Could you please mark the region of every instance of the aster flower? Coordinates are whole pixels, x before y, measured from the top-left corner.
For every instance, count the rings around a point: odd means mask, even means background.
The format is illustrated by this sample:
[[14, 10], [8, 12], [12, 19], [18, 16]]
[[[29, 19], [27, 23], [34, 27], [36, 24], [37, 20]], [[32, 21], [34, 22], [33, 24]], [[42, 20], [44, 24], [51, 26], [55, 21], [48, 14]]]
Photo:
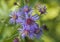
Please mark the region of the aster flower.
[[14, 24], [18, 18], [17, 14], [15, 13], [17, 12], [11, 12], [10, 18], [11, 16], [10, 20], [10, 23], [13, 23]]
[[[32, 26], [28, 28], [27, 29], [28, 26], [25, 27], [27, 28], [22, 28], [22, 30], [20, 31], [22, 38], [28, 37], [28, 38], [32, 39], [36, 38], [39, 39], [42, 34], [42, 28], [37, 27], [39, 28], [34, 28], [34, 26]], [[32, 28], [31, 29], [31, 27], [32, 27]]]
[[37, 14], [33, 16], [31, 15], [33, 14], [27, 14], [26, 12], [25, 17], [21, 16], [23, 17], [20, 16], [19, 21], [20, 19], [20, 23], [28, 25], [32, 25], [35, 21], [39, 19], [39, 16]]
[[[23, 28], [22, 29], [21, 32], [22, 32], [22, 37], [25, 38], [26, 36], [30, 38], [33, 39], [35, 36], [37, 38], [40, 37], [41, 34], [40, 30], [41, 31], [38, 25], [35, 21], [39, 19], [39, 16], [36, 14], [36, 15], [32, 16], [32, 14], [25, 14], [25, 19], [24, 20], [21, 20], [23, 25], [22, 26]], [[37, 35], [39, 35], [37, 36]], [[37, 31], [38, 31], [38, 32]], [[37, 32], [37, 33], [36, 33]]]
[[24, 17], [24, 13], [22, 11], [18, 10], [18, 11], [11, 12], [11, 14], [9, 16], [11, 17], [9, 21], [11, 21], [9, 22], [13, 24], [16, 23], [20, 23], [21, 22], [21, 18], [24, 19], [21, 17]]

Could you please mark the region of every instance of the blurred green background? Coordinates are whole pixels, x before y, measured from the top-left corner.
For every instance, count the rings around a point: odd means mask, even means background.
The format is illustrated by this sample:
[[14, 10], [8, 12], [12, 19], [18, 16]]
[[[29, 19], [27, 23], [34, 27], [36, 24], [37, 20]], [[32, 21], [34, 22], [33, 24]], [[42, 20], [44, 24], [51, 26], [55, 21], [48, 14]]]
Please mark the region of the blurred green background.
[[[36, 42], [60, 42], [60, 0], [29, 0], [28, 5], [29, 3], [29, 6], [35, 7], [33, 6], [37, 3], [41, 3], [46, 5], [47, 7], [47, 11], [46, 15], [42, 15], [41, 18], [41, 23], [45, 23], [47, 26], [49, 30], [50, 31], [44, 31], [44, 32], [41, 38], [39, 39], [41, 40], [33, 40]], [[19, 6], [19, 4], [21, 8], [24, 4], [25, 3], [21, 3], [25, 1], [23, 0], [0, 0], [0, 42], [13, 42], [14, 37], [19, 37], [18, 31], [17, 30], [20, 26], [19, 25], [15, 25], [9, 24], [9, 16], [11, 9], [12, 11], [19, 8]], [[18, 5], [14, 5], [15, 2], [19, 3], [18, 4]], [[32, 4], [31, 5], [31, 3], [32, 3]]]

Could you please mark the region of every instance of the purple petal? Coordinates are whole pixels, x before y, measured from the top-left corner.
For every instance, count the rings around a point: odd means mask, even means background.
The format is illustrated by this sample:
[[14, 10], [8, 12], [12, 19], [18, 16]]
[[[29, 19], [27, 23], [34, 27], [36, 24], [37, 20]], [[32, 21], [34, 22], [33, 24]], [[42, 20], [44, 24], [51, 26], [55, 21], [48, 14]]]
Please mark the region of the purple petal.
[[29, 18], [29, 15], [26, 11], [25, 14], [26, 19]]
[[23, 18], [18, 18], [16, 21], [16, 23], [19, 23], [24, 24], [25, 20], [21, 19]]
[[16, 22], [12, 17], [9, 21], [9, 22], [14, 24]]
[[24, 18], [24, 12], [20, 11], [18, 11], [17, 14], [17, 16], [23, 16]]
[[38, 21], [39, 17], [36, 13], [36, 15], [32, 16], [32, 20], [36, 21], [37, 19]]
[[39, 28], [38, 24], [34, 23], [30, 26], [30, 27], [32, 31], [36, 31], [34, 30]]
[[34, 33], [29, 33], [29, 38], [32, 39], [34, 38]]
[[28, 30], [29, 31], [30, 30], [30, 26], [25, 24], [24, 27], [23, 25], [24, 30]]
[[42, 28], [40, 28], [40, 32], [36, 34], [36, 38], [39, 39], [41, 37], [42, 33]]
[[29, 14], [30, 16], [31, 17], [32, 17], [33, 11], [35, 10], [30, 10]]

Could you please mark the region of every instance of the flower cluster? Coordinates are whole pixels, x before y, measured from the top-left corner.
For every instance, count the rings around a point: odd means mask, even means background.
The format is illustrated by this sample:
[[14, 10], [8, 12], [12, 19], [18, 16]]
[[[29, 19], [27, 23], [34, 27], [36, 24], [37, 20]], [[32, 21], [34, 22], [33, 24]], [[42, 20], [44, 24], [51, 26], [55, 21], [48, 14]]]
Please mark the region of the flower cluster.
[[[33, 13], [32, 8], [31, 10], [28, 6], [24, 6], [24, 7], [20, 9], [17, 11], [12, 12], [11, 16], [10, 14], [11, 20], [10, 18], [10, 23], [11, 23], [15, 24], [13, 23], [21, 24], [22, 28], [19, 29], [20, 32], [22, 37], [23, 38], [27, 37], [31, 39], [37, 38], [41, 38], [40, 37], [42, 33], [42, 31], [43, 29], [39, 27], [40, 26], [36, 23], [36, 19], [37, 20], [41, 18], [37, 15], [39, 14], [32, 15], [32, 11]], [[40, 12], [43, 13], [43, 12], [40, 8]], [[45, 8], [44, 7], [44, 9], [45, 9]]]

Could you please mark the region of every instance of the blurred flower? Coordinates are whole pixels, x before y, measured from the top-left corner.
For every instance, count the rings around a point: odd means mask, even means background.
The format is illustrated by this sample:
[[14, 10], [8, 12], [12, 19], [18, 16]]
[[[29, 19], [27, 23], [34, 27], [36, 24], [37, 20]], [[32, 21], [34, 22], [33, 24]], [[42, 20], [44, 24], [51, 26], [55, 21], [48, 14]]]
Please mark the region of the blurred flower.
[[[20, 16], [20, 23], [28, 25], [33, 25], [34, 22], [39, 19], [39, 16], [37, 14], [33, 16], [31, 15], [33, 14], [29, 14], [25, 13], [25, 17], [23, 17], [21, 18]], [[24, 19], [23, 20], [23, 18], [24, 18]]]
[[15, 42], [19, 42], [19, 40], [20, 39], [16, 38], [12, 41]]

